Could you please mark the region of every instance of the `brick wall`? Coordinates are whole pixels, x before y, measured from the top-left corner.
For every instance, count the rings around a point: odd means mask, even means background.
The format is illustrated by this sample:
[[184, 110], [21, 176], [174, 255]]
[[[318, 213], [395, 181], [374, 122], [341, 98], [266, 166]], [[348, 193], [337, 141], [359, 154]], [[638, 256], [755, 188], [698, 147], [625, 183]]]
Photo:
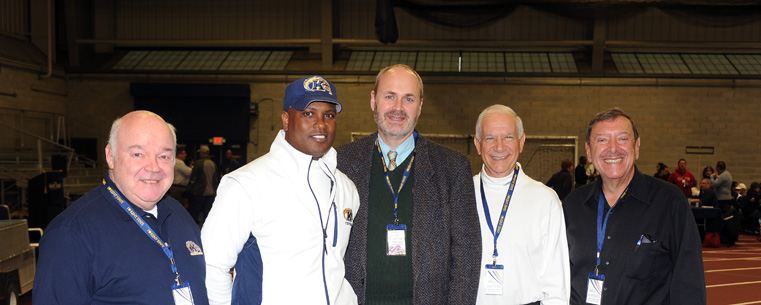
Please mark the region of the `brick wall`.
[[[579, 138], [579, 154], [584, 155], [583, 141], [588, 122], [594, 114], [609, 107], [619, 106], [629, 113], [638, 125], [642, 143], [638, 167], [647, 174], [653, 174], [655, 163], [664, 162], [673, 170], [679, 157], [687, 160], [689, 170], [698, 176], [705, 164], [713, 166], [720, 160], [725, 161], [736, 180], [746, 183], [761, 180], [761, 167], [756, 159], [761, 145], [756, 134], [761, 116], [761, 81], [669, 81], [669, 85], [661, 85], [662, 80], [592, 80], [589, 85], [576, 79], [557, 79], [551, 82], [534, 79], [487, 82], [481, 83], [468, 79], [462, 81], [424, 77], [426, 83], [423, 110], [417, 129], [420, 133], [473, 134], [476, 119], [482, 109], [497, 102], [512, 107], [522, 117], [527, 135], [543, 136], [575, 136]], [[119, 77], [107, 78], [73, 78], [64, 83], [61, 79], [39, 80], [36, 74], [1, 68], [0, 91], [17, 91], [17, 97], [0, 95], [0, 107], [51, 111], [66, 114], [73, 137], [97, 137], [99, 148], [104, 147], [108, 130], [113, 119], [133, 109], [133, 100], [129, 93], [129, 79]], [[252, 121], [248, 161], [267, 152], [273, 138], [282, 125], [280, 118], [283, 94], [287, 81], [251, 82], [251, 101], [259, 102], [259, 118]], [[369, 104], [369, 93], [372, 89], [372, 78], [363, 78], [359, 82], [343, 75], [336, 85], [344, 110], [339, 116], [336, 146], [350, 141], [350, 132], [372, 132], [377, 130]], [[712, 155], [685, 155], [685, 146], [713, 146], [716, 152]], [[65, 96], [34, 91], [32, 86], [66, 92]], [[209, 79], [168, 78], [164, 81], [180, 81], [203, 82]], [[9, 87], [10, 77], [16, 83]], [[237, 83], [241, 80], [228, 80]]]
[[[655, 163], [665, 162], [673, 172], [678, 159], [683, 158], [688, 161], [688, 169], [697, 176], [706, 165], [715, 166], [716, 161], [722, 160], [727, 162], [729, 170], [737, 180], [742, 182], [761, 181], [761, 166], [756, 159], [757, 153], [761, 148], [761, 140], [755, 135], [761, 116], [761, 88], [746, 87], [734, 88], [686, 85], [682, 86], [632, 86], [616, 85], [594, 86], [476, 84], [426, 83], [423, 110], [417, 129], [420, 133], [463, 134], [474, 134], [475, 122], [480, 111], [490, 105], [498, 103], [512, 107], [523, 120], [526, 134], [536, 136], [576, 136], [579, 140], [578, 154], [585, 155], [583, 144], [589, 120], [599, 111], [616, 106], [625, 110], [635, 121], [642, 139], [640, 155], [637, 165], [646, 175], [654, 173]], [[372, 132], [377, 130], [369, 104], [369, 94], [373, 84], [337, 83], [337, 89], [344, 108], [339, 117], [336, 146], [350, 141], [350, 132]], [[275, 133], [281, 126], [279, 118], [285, 84], [252, 84], [252, 100], [272, 97], [276, 109], [271, 109], [272, 102], [261, 103], [259, 120], [253, 125], [260, 129], [257, 155], [265, 153]], [[685, 146], [713, 146], [715, 154], [711, 155], [685, 154]]]

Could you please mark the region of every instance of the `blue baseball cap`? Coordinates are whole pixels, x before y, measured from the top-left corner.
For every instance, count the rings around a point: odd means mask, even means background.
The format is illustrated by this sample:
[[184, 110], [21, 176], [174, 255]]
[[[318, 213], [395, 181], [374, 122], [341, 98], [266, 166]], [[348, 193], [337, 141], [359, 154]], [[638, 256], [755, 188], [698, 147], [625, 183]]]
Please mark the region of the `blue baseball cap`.
[[337, 94], [335, 86], [323, 77], [316, 75], [300, 79], [288, 85], [286, 89], [283, 104], [283, 110], [286, 111], [291, 107], [299, 111], [303, 111], [309, 104], [316, 101], [321, 102], [328, 102], [336, 105], [336, 110], [339, 114], [342, 109], [342, 105], [337, 99]]

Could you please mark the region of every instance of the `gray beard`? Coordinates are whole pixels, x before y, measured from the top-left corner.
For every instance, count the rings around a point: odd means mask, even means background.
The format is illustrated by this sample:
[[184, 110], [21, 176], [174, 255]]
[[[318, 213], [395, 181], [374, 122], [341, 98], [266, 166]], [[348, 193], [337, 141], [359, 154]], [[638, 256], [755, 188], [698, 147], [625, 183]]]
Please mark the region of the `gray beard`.
[[388, 126], [384, 125], [383, 119], [386, 114], [381, 114], [375, 111], [374, 117], [379, 129], [382, 134], [388, 137], [398, 139], [402, 139], [406, 136], [410, 134], [414, 128], [416, 124], [416, 118], [412, 119], [407, 115], [408, 120], [408, 124], [403, 128], [401, 132], [394, 132], [389, 130]]

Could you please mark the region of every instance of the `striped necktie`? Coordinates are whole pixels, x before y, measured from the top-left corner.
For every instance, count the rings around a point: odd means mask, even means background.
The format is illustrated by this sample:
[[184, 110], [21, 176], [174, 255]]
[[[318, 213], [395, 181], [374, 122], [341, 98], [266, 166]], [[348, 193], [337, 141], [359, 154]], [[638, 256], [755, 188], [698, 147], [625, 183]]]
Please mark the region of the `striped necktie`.
[[388, 167], [389, 171], [392, 171], [397, 167], [396, 160], [397, 153], [394, 151], [389, 151], [388, 153], [389, 161], [389, 165]]

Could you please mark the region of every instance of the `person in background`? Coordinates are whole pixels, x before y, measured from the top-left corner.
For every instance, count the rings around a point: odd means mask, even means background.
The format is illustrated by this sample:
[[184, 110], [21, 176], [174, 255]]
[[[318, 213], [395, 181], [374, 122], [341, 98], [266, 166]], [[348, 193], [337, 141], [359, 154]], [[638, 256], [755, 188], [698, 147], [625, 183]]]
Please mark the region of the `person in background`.
[[585, 165], [587, 176], [589, 177], [589, 181], [590, 183], [599, 177], [599, 173], [598, 172], [595, 168], [593, 164], [591, 162], [587, 162], [587, 164]]
[[184, 194], [185, 194], [192, 170], [185, 162], [187, 155], [185, 148], [178, 148], [174, 166], [174, 180], [168, 194], [180, 202], [181, 202], [186, 209], [188, 208], [188, 200]]
[[571, 173], [573, 169], [573, 162], [569, 159], [565, 159], [561, 161], [561, 170], [553, 175], [548, 181], [546, 185], [554, 190], [557, 194], [561, 201], [570, 193], [573, 188], [573, 177]]
[[669, 182], [677, 186], [683, 193], [687, 198], [690, 198], [692, 194], [692, 187], [696, 186], [697, 182], [691, 172], [686, 169], [686, 159], [679, 159], [677, 169], [669, 175], [668, 182]]
[[222, 161], [219, 168], [220, 173], [219, 174], [219, 178], [241, 167], [241, 166], [238, 162], [234, 157], [232, 150], [228, 149], [225, 153], [225, 157]]
[[704, 207], [702, 206], [711, 207], [716, 207], [718, 203], [715, 193], [711, 188], [711, 182], [709, 178], [701, 178], [700, 191], [699, 198], [690, 199], [691, 203], [699, 207]]
[[586, 154], [600, 173], [600, 179], [572, 192], [563, 203], [568, 241], [571, 271], [571, 289], [570, 304], [686, 304], [697, 305], [706, 304], [706, 291], [702, 255], [702, 246], [693, 214], [687, 200], [678, 188], [659, 179], [642, 174], [634, 164], [639, 156], [641, 140], [635, 124], [629, 116], [617, 107], [597, 113], [588, 125], [585, 147]]
[[[560, 199], [553, 190], [526, 175], [517, 161], [525, 143], [525, 137], [522, 121], [512, 109], [503, 105], [493, 105], [482, 111], [476, 124], [475, 146], [483, 162], [481, 172], [472, 178], [476, 191], [476, 207], [481, 220], [480, 225], [482, 241], [481, 272], [476, 305], [523, 304], [565, 305], [569, 303], [570, 283], [570, 270], [564, 220]], [[570, 169], [574, 166], [570, 160], [563, 160], [562, 165], [568, 176], [568, 187], [570, 188]]]
[[718, 161], [716, 165], [716, 172], [711, 175], [712, 188], [713, 188], [717, 196], [719, 206], [722, 210], [724, 214], [729, 214], [732, 204], [732, 177], [729, 171], [726, 170], [726, 165], [724, 161]]
[[172, 197], [164, 196], [173, 182], [176, 142], [174, 127], [166, 123], [160, 116], [148, 111], [133, 111], [114, 121], [105, 151], [108, 168], [101, 185], [77, 200], [50, 223], [41, 239], [33, 296], [34, 304], [208, 304], [205, 277], [204, 251], [198, 227], [183, 207]]
[[580, 158], [579, 156], [579, 162], [575, 169], [574, 173], [575, 181], [575, 188], [578, 188], [586, 184], [589, 180], [589, 176], [587, 175], [585, 167], [587, 163], [587, 159], [585, 156], [581, 156]]
[[752, 182], [746, 196], [744, 196], [740, 206], [742, 213], [742, 217], [741, 226], [744, 232], [758, 236], [759, 227], [760, 224], [759, 219], [761, 216], [761, 207], [759, 204], [761, 196], [761, 185], [757, 182]]
[[668, 166], [663, 163], [658, 163], [657, 167], [656, 165], [657, 171], [654, 175], [654, 177], [667, 181], [670, 175], [670, 173], [668, 169]]
[[709, 180], [714, 172], [714, 169], [710, 166], [706, 166], [703, 171], [702, 174], [702, 178], [709, 178]]
[[198, 151], [199, 159], [195, 161], [195, 164], [192, 170], [188, 187], [189, 199], [189, 211], [192, 217], [201, 225], [204, 221], [199, 218], [202, 214], [204, 219], [208, 216], [215, 198], [217, 185], [219, 180], [217, 174], [217, 166], [210, 158], [210, 148], [206, 145], [202, 145]]

